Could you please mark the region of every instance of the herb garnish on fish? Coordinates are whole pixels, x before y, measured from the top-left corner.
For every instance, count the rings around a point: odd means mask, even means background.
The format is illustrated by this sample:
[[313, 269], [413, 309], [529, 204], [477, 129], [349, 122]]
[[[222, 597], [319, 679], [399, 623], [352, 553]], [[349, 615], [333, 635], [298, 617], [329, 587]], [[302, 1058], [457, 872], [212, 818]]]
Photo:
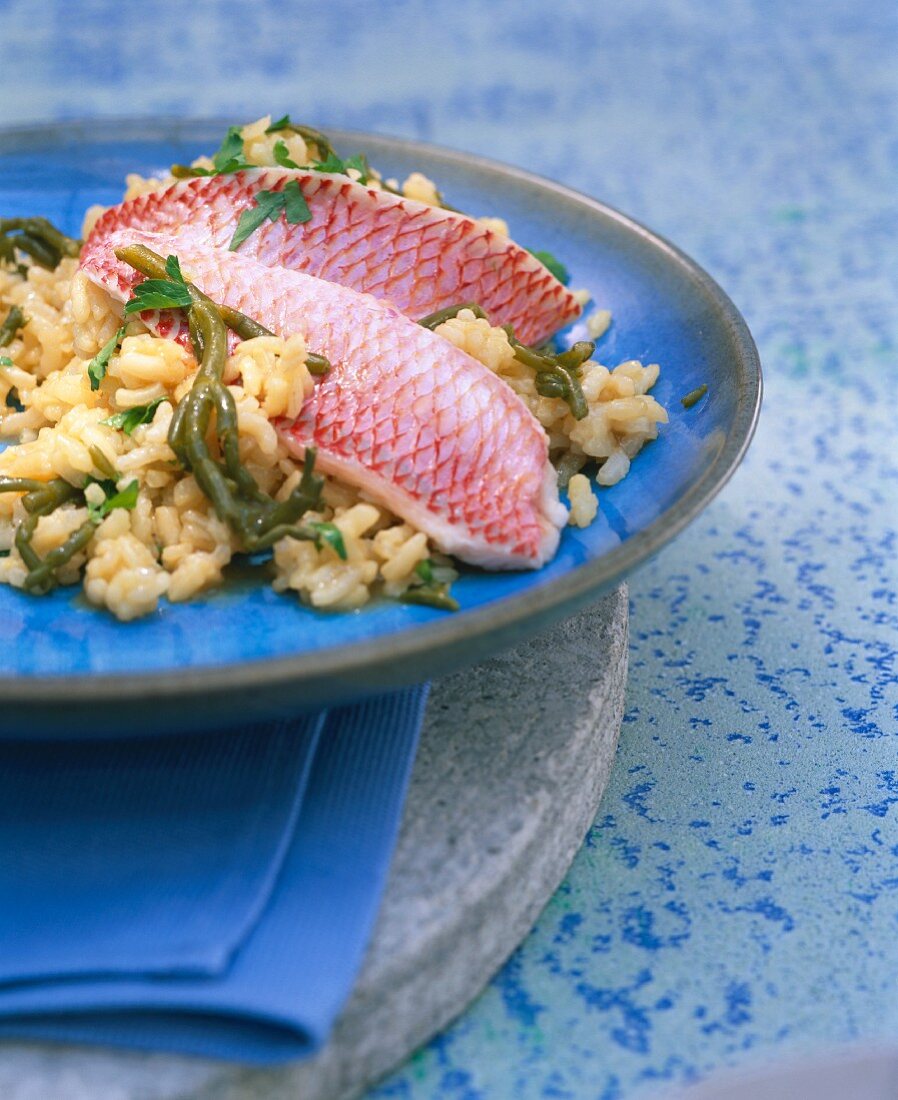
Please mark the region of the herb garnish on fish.
[[254, 197], [255, 205], [242, 212], [233, 237], [228, 247], [233, 252], [267, 220], [275, 223], [283, 212], [288, 224], [301, 224], [309, 221], [312, 216], [298, 181], [293, 179], [280, 191], [260, 190]]
[[570, 275], [564, 264], [560, 261], [550, 252], [546, 250], [527, 250], [561, 282], [565, 285], [569, 285]]

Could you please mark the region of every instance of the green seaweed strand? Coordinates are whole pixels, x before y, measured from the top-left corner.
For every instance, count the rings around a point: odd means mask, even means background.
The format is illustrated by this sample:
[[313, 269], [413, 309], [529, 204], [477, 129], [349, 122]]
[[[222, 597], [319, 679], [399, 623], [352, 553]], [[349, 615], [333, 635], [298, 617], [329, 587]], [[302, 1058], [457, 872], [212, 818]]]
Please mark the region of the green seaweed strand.
[[[141, 245], [135, 245], [117, 251], [116, 256], [150, 278], [155, 279], [167, 280], [169, 275], [164, 262], [155, 252]], [[265, 336], [275, 335], [258, 322], [233, 308], [225, 305], [215, 305], [217, 310], [225, 324], [243, 340]], [[307, 353], [306, 366], [312, 375], [324, 375], [332, 368], [328, 359], [322, 355], [314, 353]], [[191, 291], [209, 303], [209, 299], [196, 288], [191, 285]], [[125, 251], [132, 257], [129, 261], [124, 259]], [[198, 361], [203, 357], [201, 352], [196, 355]]]
[[0, 347], [5, 347], [12, 343], [18, 332], [26, 325], [26, 318], [22, 310], [17, 306], [13, 306], [9, 311], [4, 321], [0, 326]]
[[89, 543], [96, 525], [89, 519], [67, 537], [63, 543], [42, 558], [33, 548], [32, 541], [40, 519], [49, 515], [62, 505], [83, 496], [84, 492], [59, 477], [46, 483], [30, 479], [0, 477], [0, 492], [25, 492], [22, 500], [27, 516], [16, 528], [15, 545], [28, 571], [22, 585], [26, 590], [39, 595], [46, 594], [58, 584], [58, 571]]
[[418, 324], [432, 331], [445, 322], [456, 317], [462, 310], [470, 310], [476, 318], [489, 320], [488, 315], [479, 304], [470, 302], [449, 306], [430, 314], [419, 320]]
[[42, 217], [0, 218], [0, 260], [15, 264], [16, 250], [28, 255], [35, 264], [53, 271], [64, 257], [78, 257], [83, 243], [79, 240], [68, 237], [55, 227], [48, 219]]
[[[512, 325], [503, 326], [516, 359], [537, 372], [536, 389], [541, 396], [560, 399], [566, 401], [575, 420], [582, 420], [588, 413], [588, 407], [579, 379], [580, 366], [594, 353], [595, 344], [591, 341], [579, 341], [566, 351], [557, 353], [544, 346], [537, 348], [522, 344], [516, 337]], [[488, 313], [478, 304], [469, 302], [446, 307], [419, 320], [419, 324], [432, 331], [446, 321], [455, 318], [462, 310], [470, 310], [476, 318], [489, 320]]]

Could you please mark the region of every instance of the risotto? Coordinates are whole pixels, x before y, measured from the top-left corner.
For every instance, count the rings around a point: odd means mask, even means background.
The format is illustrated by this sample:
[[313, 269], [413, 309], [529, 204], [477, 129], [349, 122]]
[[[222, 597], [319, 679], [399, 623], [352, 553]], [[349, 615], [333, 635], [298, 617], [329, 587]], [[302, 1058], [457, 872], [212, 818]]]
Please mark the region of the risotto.
[[[197, 362], [189, 347], [151, 332], [136, 313], [122, 320], [121, 307], [80, 271], [77, 256], [63, 256], [52, 269], [8, 249], [0, 260], [0, 384], [0, 432], [11, 443], [0, 455], [0, 479], [21, 479], [17, 487], [0, 495], [0, 581], [38, 594], [53, 586], [82, 584], [87, 601], [126, 621], [154, 612], [162, 599], [181, 603], [223, 583], [229, 562], [247, 549], [169, 442], [173, 416], [196, 382]], [[654, 439], [667, 414], [649, 392], [658, 378], [659, 366], [630, 361], [608, 368], [590, 358], [576, 368], [586, 413], [575, 418], [569, 401], [540, 392], [539, 376], [517, 357], [508, 331], [470, 309], [459, 309], [433, 331], [487, 367], [520, 397], [547, 434], [551, 458], [568, 493], [571, 524], [586, 528], [599, 512], [596, 488], [618, 483], [645, 442]], [[343, 611], [359, 608], [377, 595], [452, 606], [448, 590], [457, 571], [427, 536], [358, 489], [327, 476], [313, 510], [302, 517], [315, 538], [282, 537], [272, 544], [268, 569], [273, 587], [319, 609]], [[272, 422], [297, 417], [316, 384], [303, 336], [258, 335], [231, 345], [222, 379], [236, 409], [239, 462], [261, 491], [276, 502], [286, 502], [302, 483], [304, 465], [289, 453]], [[312, 136], [276, 129], [266, 117], [237, 131], [243, 157], [249, 165], [308, 164], [322, 156]], [[434, 183], [418, 172], [403, 182], [384, 180], [365, 164], [346, 162], [347, 175], [433, 205], [443, 201]], [[126, 198], [170, 187], [175, 177], [157, 180], [128, 176]], [[594, 339], [607, 327], [611, 316], [602, 310], [586, 321]], [[93, 207], [85, 216], [85, 236], [103, 211]], [[504, 221], [483, 219], [493, 233], [508, 233]], [[202, 158], [194, 167], [211, 171], [214, 162]]]

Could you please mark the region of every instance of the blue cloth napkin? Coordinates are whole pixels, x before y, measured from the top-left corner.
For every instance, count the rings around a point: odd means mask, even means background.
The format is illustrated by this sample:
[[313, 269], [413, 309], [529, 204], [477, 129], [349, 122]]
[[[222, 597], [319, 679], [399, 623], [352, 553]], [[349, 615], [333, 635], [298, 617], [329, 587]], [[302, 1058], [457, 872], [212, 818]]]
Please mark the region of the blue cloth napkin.
[[300, 1057], [318, 1050], [352, 987], [375, 918], [391, 857], [426, 701], [424, 686], [293, 721], [211, 734], [95, 742], [0, 742], [0, 1036], [109, 1044], [265, 1063]]

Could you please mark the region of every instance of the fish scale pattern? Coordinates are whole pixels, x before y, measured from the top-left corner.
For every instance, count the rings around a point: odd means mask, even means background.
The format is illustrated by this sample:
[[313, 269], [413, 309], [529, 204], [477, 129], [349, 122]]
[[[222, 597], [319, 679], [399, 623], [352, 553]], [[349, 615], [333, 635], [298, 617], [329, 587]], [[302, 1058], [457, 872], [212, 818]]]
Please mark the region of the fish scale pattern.
[[[319, 468], [353, 483], [428, 534], [441, 549], [475, 564], [496, 568], [536, 567], [554, 555], [565, 512], [558, 502], [545, 432], [513, 391], [486, 368], [441, 337], [415, 323], [390, 304], [300, 272], [266, 266], [246, 256], [186, 244], [185, 240], [127, 229], [111, 233], [82, 257], [82, 270], [122, 301], [141, 277], [115, 258], [114, 249], [126, 243], [142, 243], [163, 255], [177, 251], [185, 270], [208, 296], [246, 313], [278, 334], [302, 333], [309, 347], [328, 357], [334, 368], [319, 381], [296, 421], [278, 424], [282, 437], [298, 456], [311, 444], [317, 447]], [[170, 337], [187, 340], [186, 323], [172, 312], [143, 317]]]
[[343, 176], [281, 169], [257, 169], [215, 177], [183, 180], [162, 193], [145, 194], [113, 208], [100, 219], [85, 248], [88, 255], [113, 231], [130, 227], [211, 242], [214, 247], [227, 249], [242, 213], [252, 207], [260, 190], [280, 191], [293, 180], [299, 182], [312, 216], [308, 222], [291, 226], [282, 215], [276, 222], [267, 221], [240, 246], [240, 253], [263, 263], [298, 270], [389, 301], [414, 319], [462, 301], [478, 301], [497, 323], [512, 324], [522, 342], [540, 342], [577, 317], [581, 311], [576, 299], [536, 258], [512, 241], [466, 216], [365, 187]]

